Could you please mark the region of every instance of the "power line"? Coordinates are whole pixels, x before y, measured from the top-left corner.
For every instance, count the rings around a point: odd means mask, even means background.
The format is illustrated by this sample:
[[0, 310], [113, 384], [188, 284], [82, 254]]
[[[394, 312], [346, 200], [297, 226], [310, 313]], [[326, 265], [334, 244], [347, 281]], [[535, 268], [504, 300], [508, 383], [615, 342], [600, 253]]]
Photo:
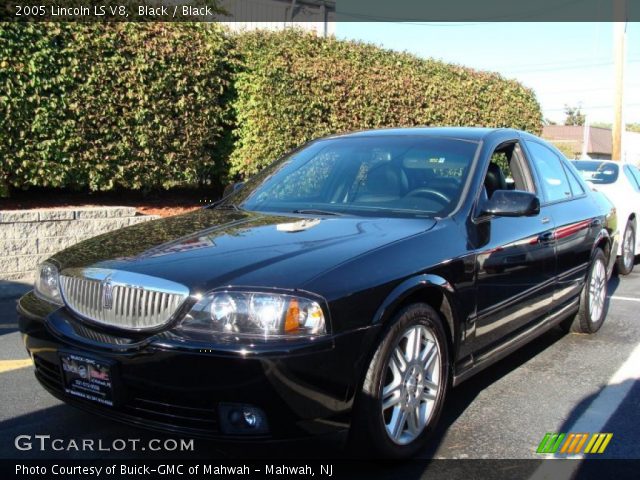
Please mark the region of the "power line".
[[363, 20], [368, 20], [389, 23], [394, 23], [406, 25], [445, 27], [466, 26], [485, 25], [495, 23], [501, 23], [507, 21], [513, 21], [540, 20], [540, 14], [548, 18], [549, 12], [558, 11], [565, 9], [570, 6], [584, 2], [584, 0], [568, 0], [551, 8], [547, 6], [543, 9], [535, 9], [528, 12], [524, 12], [516, 18], [512, 15], [501, 15], [484, 18], [477, 18], [470, 22], [416, 22], [411, 19], [404, 19], [400, 17], [396, 17], [382, 16], [352, 12], [338, 10], [336, 13], [341, 19], [345, 17]]
[[[611, 62], [613, 61], [610, 56], [603, 56], [599, 57], [588, 57], [576, 58], [572, 60], [559, 60], [551, 62], [519, 64], [518, 67], [549, 67], [558, 65], [561, 66], [571, 64], [579, 64], [581, 65], [586, 64], [590, 64], [596, 62]], [[631, 61], [635, 61], [640, 60], [640, 57], [631, 57], [626, 60]]]
[[569, 64], [586, 64], [594, 62], [599, 62], [610, 61], [610, 56], [603, 56], [601, 57], [588, 57], [578, 58], [571, 60], [560, 60], [551, 62], [535, 63], [530, 63], [517, 65], [517, 67], [544, 67], [561, 66]]
[[601, 62], [569, 65], [564, 64], [559, 64], [556, 66], [545, 68], [530, 68], [526, 67], [522, 68], [508, 69], [504, 70], [507, 72], [514, 73], [528, 73], [547, 72], [551, 72], [561, 70], [567, 70], [587, 68], [597, 68], [605, 66], [609, 66], [613, 65], [613, 61], [607, 61]]
[[[545, 94], [554, 94], [577, 93], [589, 92], [606, 91], [610, 91], [615, 90], [613, 86], [609, 87], [600, 87], [596, 88], [576, 89], [554, 90], [549, 90], [545, 91]], [[640, 82], [635, 84], [626, 84], [624, 88], [634, 89], [640, 87]]]
[[[593, 110], [598, 109], [613, 108], [613, 106], [609, 104], [610, 105], [594, 105], [590, 106], [586, 105], [582, 105], [578, 108], [582, 109], [580, 110], [591, 109]], [[565, 107], [559, 108], [544, 108], [542, 109], [546, 112], [559, 111], [563, 111], [566, 109], [566, 105]], [[640, 103], [626, 103], [625, 106], [626, 107], [636, 106], [640, 106]]]
[[[607, 66], [613, 66], [613, 61], [608, 61], [604, 62], [598, 62], [587, 64], [564, 65], [559, 65], [555, 67], [549, 68], [530, 69], [526, 68], [522, 69], [517, 68], [511, 70], [507, 69], [503, 71], [513, 73], [527, 73], [550, 72], [557, 71], [572, 70], [586, 68], [597, 68]], [[640, 60], [633, 60], [627, 61], [627, 64], [631, 64], [640, 63]]]
[[503, 23], [502, 21], [489, 21], [467, 22], [428, 22], [404, 21], [400, 19], [396, 20], [387, 20], [393, 17], [385, 17], [361, 14], [349, 13], [340, 12], [338, 16], [352, 18], [358, 20], [370, 20], [373, 22], [397, 24], [410, 26], [445, 27], [449, 27], [453, 28], [457, 27], [478, 26], [488, 26]]

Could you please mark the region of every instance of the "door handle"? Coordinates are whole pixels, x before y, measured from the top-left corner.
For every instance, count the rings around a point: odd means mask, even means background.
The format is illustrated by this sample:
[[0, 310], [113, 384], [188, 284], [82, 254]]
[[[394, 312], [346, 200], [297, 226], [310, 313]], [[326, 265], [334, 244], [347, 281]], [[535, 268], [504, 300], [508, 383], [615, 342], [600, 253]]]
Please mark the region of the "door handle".
[[550, 231], [542, 233], [538, 237], [538, 242], [542, 244], [548, 244], [553, 242], [554, 238], [554, 233]]
[[544, 217], [541, 219], [541, 223], [544, 224], [548, 224], [550, 222], [550, 218], [548, 217]]

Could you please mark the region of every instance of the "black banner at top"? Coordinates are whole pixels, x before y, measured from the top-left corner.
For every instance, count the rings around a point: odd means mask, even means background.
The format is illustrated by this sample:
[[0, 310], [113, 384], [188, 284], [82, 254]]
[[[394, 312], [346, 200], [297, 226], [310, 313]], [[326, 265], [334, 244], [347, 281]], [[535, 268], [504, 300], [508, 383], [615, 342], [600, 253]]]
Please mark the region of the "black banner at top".
[[563, 21], [586, 22], [619, 21], [640, 21], [640, 1], [635, 0], [393, 0], [0, 0], [0, 20], [24, 22], [43, 21], [89, 22], [110, 21], [133, 22], [137, 21], [242, 22], [251, 27], [256, 23], [268, 22], [278, 24], [349, 22], [466, 22], [472, 23], [493, 22], [548, 22]]

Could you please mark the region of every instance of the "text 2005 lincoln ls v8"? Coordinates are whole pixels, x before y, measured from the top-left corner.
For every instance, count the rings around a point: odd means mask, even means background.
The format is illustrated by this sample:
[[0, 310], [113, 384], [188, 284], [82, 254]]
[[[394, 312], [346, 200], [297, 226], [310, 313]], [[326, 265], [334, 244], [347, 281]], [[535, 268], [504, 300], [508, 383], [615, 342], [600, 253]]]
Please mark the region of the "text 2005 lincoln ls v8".
[[57, 254], [40, 266], [34, 290], [19, 301], [20, 327], [42, 386], [65, 402], [113, 418], [146, 427], [225, 439], [264, 441], [350, 430], [350, 440], [389, 457], [409, 456], [425, 445], [445, 404], [449, 389], [558, 323], [584, 333], [595, 333], [604, 322], [607, 280], [613, 264], [618, 240], [615, 211], [604, 197], [590, 189], [557, 150], [530, 134], [509, 129], [418, 128], [369, 131], [330, 137], [311, 142], [268, 167], [213, 206], [192, 213], [137, 225], [91, 239]]

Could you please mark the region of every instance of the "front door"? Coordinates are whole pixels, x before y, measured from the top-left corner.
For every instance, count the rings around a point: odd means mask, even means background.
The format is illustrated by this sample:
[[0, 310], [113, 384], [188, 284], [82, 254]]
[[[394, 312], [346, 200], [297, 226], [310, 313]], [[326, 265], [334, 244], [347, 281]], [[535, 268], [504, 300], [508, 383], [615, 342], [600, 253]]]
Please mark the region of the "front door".
[[[477, 229], [483, 242], [477, 252], [476, 259], [477, 313], [475, 325], [474, 351], [480, 356], [483, 351], [490, 350], [506, 339], [545, 317], [551, 308], [555, 287], [556, 257], [554, 231], [555, 224], [549, 209], [543, 206], [539, 215], [528, 217], [497, 217], [477, 219]], [[511, 142], [499, 146], [491, 157], [482, 194], [489, 198], [496, 189], [526, 190], [538, 194], [529, 165], [518, 142]]]

